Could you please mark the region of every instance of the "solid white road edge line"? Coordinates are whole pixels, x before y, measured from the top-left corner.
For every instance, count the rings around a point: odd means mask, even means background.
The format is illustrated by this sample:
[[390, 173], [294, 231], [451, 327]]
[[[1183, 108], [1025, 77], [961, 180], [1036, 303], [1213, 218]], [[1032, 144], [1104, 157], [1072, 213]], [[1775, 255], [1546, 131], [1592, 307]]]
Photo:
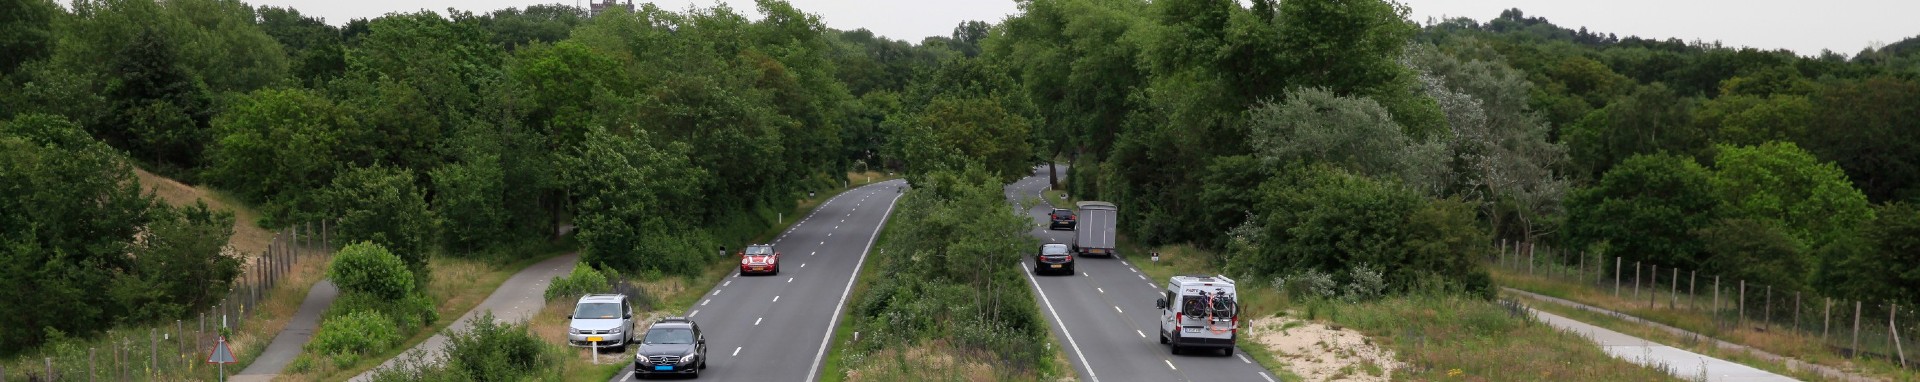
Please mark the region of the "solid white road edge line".
[[1097, 376], [1093, 371], [1091, 365], [1087, 363], [1086, 358], [1069, 331], [1067, 327], [1066, 322], [1060, 319], [1056, 309], [1051, 305], [1050, 300], [1044, 292], [1039, 286], [1030, 269], [1027, 269], [1023, 263], [1020, 267], [1034, 287], [1035, 291], [1042, 298], [1043, 304], [1047, 306], [1049, 312], [1053, 317], [1054, 322], [1058, 323], [1063, 333], [1066, 337], [1074, 351], [1076, 356], [1080, 358], [1081, 364], [1087, 371], [1089, 380], [1093, 382], [1098, 382]]
[[1259, 373], [1258, 373], [1262, 378], [1269, 382], [1277, 382], [1265, 372], [1261, 372]]
[[807, 377], [804, 381], [812, 382], [816, 380], [826, 351], [838, 322], [855, 281], [864, 263], [865, 258], [877, 240], [877, 236], [890, 216], [900, 194], [896, 194], [889, 202], [888, 208], [883, 212], [881, 220], [876, 226], [865, 248], [861, 253], [852, 274], [849, 278], [832, 316], [828, 327], [824, 334]]

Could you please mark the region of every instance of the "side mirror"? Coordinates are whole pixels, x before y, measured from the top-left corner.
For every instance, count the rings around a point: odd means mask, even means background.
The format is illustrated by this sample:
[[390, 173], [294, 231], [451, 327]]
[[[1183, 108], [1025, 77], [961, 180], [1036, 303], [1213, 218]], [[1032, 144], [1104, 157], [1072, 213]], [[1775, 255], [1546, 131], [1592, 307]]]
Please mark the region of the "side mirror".
[[707, 344], [704, 338], [701, 338], [697, 340], [698, 344], [703, 345]]
[[630, 313], [623, 315], [624, 320], [625, 319], [632, 319], [633, 317], [634, 316]]
[[1163, 298], [1161, 298], [1156, 300], [1156, 304], [1155, 305], [1157, 309], [1166, 309], [1167, 305], [1167, 301]]
[[565, 316], [567, 317], [565, 318], [572, 319], [573, 317], [573, 315], [569, 314]]

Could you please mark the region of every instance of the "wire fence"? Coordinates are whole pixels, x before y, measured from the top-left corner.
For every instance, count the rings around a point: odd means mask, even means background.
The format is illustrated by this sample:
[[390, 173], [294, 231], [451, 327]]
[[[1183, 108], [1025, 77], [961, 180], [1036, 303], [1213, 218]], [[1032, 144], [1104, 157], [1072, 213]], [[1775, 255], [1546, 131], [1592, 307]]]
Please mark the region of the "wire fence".
[[1879, 359], [1905, 368], [1920, 367], [1920, 350], [1904, 350], [1920, 331], [1920, 320], [1915, 320], [1916, 308], [1885, 301], [1863, 301], [1828, 297], [1809, 291], [1778, 289], [1771, 285], [1733, 279], [1667, 265], [1627, 261], [1623, 257], [1560, 251], [1533, 243], [1501, 243], [1498, 254], [1488, 260], [1512, 273], [1584, 285], [1601, 293], [1625, 313], [1683, 320], [1695, 320], [1710, 327], [1708, 335], [1748, 332], [1784, 334], [1816, 339], [1820, 349], [1850, 359]]
[[[276, 333], [256, 333], [265, 322], [259, 314], [271, 291], [302, 270], [299, 264], [319, 260], [323, 265], [335, 250], [329, 243], [331, 227], [324, 222], [295, 225], [277, 232], [268, 248], [257, 256], [244, 258], [242, 274], [222, 300], [207, 310], [171, 323], [150, 323], [135, 327], [119, 327], [79, 340], [55, 340], [43, 346], [38, 355], [0, 364], [0, 381], [137, 381], [212, 380], [217, 378], [218, 365], [208, 363], [213, 348], [224, 334], [237, 357], [248, 347], [264, 348]], [[240, 371], [237, 367], [227, 367], [228, 374]]]

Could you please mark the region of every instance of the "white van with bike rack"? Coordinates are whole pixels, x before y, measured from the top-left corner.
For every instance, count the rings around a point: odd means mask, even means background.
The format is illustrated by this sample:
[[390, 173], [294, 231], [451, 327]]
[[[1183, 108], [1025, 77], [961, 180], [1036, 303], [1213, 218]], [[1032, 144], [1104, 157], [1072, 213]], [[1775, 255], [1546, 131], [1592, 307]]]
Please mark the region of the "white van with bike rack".
[[1170, 277], [1162, 296], [1155, 303], [1161, 312], [1160, 325], [1160, 342], [1171, 346], [1172, 353], [1179, 354], [1186, 349], [1222, 350], [1225, 355], [1232, 356], [1237, 338], [1238, 308], [1234, 281], [1224, 276], [1184, 275]]

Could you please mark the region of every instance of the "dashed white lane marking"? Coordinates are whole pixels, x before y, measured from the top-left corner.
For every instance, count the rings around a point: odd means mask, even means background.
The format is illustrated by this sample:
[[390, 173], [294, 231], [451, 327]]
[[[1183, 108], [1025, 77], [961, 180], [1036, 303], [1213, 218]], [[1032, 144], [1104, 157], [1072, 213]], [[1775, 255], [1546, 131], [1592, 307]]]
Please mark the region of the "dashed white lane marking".
[[840, 228], [839, 224], [838, 226], [837, 224], [834, 228], [835, 230], [836, 228], [836, 230]]
[[832, 236], [832, 233], [831, 232], [827, 234], [828, 237]]
[[723, 287], [728, 286], [730, 286], [731, 280], [730, 280], [723, 283]]
[[777, 296], [771, 301], [776, 302], [779, 300], [780, 296]]
[[1172, 364], [1170, 360], [1166, 360], [1162, 360], [1171, 368], [1169, 369], [1177, 370], [1177, 367], [1176, 367]]
[[1265, 372], [1260, 372], [1259, 375], [1264, 379], [1269, 382], [1277, 382]]
[[1130, 267], [1128, 268], [1131, 272], [1136, 273], [1140, 273], [1137, 270]]
[[735, 351], [733, 352], [731, 356], [737, 356], [740, 351], [743, 348], [741, 347], [737, 347]]
[[794, 281], [794, 278], [790, 277], [788, 281], [786, 282], [790, 283]]
[[1100, 293], [1104, 294], [1104, 290], [1101, 288], [1097, 287], [1096, 290]]
[[816, 254], [817, 252], [818, 251], [814, 251], [809, 253], [810, 256]]
[[756, 326], [760, 325], [760, 324], [764, 318], [765, 317], [759, 317], [761, 318], [757, 318], [754, 325]]
[[1116, 311], [1117, 312], [1123, 315], [1124, 315], [1124, 313], [1119, 306], [1114, 306], [1114, 308]]
[[802, 263], [801, 267], [804, 268], [806, 265], [806, 263]]
[[1144, 280], [1146, 279], [1144, 276], [1144, 275], [1135, 275]]
[[1136, 330], [1137, 334], [1141, 335], [1140, 336], [1140, 337], [1145, 338], [1144, 334], [1145, 333], [1139, 330]]
[[690, 318], [697, 315], [699, 312], [699, 310], [694, 310], [688, 314], [689, 319]]
[[1237, 357], [1245, 363], [1249, 364], [1253, 363], [1243, 354], [1236, 354]]
[[1150, 282], [1147, 282], [1147, 286], [1148, 284], [1150, 288], [1156, 288], [1157, 290], [1157, 286], [1154, 283]]
[[821, 240], [820, 245], [824, 245], [824, 241], [822, 241]]
[[716, 290], [711, 294], [714, 296], [718, 296], [716, 295], [720, 294], [721, 290]]
[[707, 306], [706, 305], [711, 302], [711, 299], [707, 299], [709, 300], [705, 300], [699, 305], [703, 306]]

